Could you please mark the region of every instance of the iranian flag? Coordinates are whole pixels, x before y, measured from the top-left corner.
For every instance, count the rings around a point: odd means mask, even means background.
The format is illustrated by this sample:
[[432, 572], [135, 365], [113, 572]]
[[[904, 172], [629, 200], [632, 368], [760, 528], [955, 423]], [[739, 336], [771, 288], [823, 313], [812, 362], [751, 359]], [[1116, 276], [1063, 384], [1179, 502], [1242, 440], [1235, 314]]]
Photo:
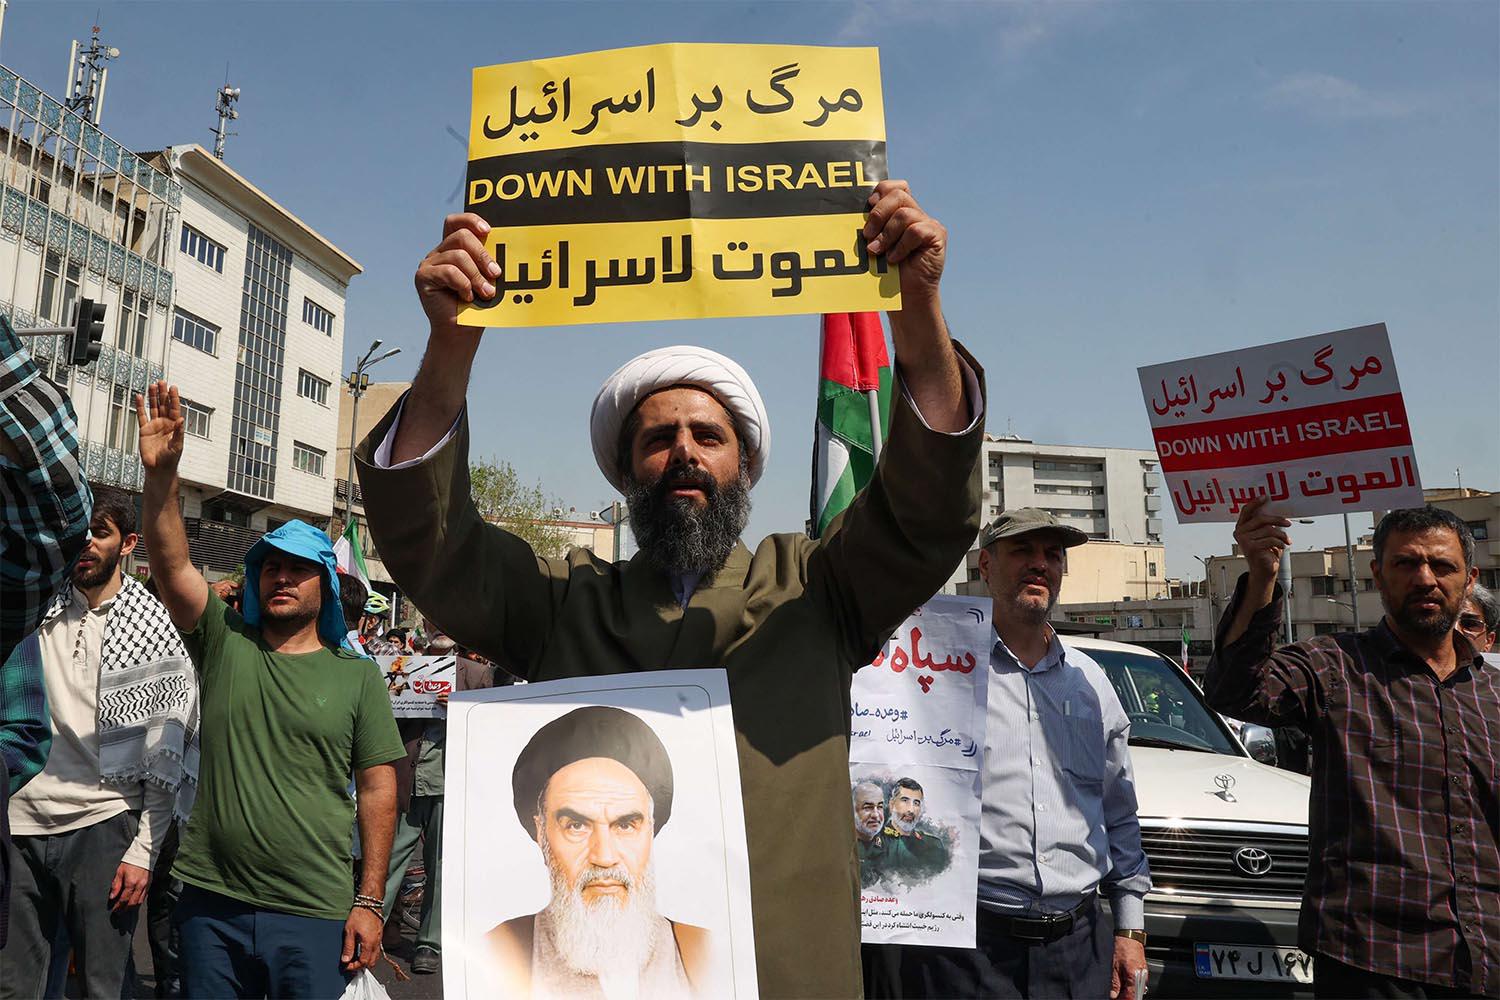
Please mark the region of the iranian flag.
[[824, 314], [811, 504], [812, 537], [820, 537], [835, 517], [842, 513], [870, 480], [889, 425], [889, 401], [893, 378], [878, 312]]
[[356, 577], [369, 589], [369, 579], [360, 542], [356, 520], [351, 519], [343, 533], [334, 545], [333, 549], [338, 569], [343, 572]]

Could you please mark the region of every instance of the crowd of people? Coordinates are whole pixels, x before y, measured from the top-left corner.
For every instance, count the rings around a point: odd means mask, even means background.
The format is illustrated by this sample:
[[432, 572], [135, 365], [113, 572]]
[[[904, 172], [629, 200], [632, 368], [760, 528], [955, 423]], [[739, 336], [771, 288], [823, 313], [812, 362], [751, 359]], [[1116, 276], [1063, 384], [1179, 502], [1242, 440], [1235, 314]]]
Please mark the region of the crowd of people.
[[[338, 569], [328, 535], [297, 520], [270, 531], [245, 553], [243, 584], [209, 584], [191, 560], [178, 489], [185, 428], [177, 388], [157, 382], [137, 401], [142, 511], [83, 480], [71, 406], [0, 323], [0, 489], [5, 599], [0, 608], [0, 799], [0, 997], [46, 996], [70, 950], [85, 995], [114, 999], [129, 990], [131, 935], [144, 905], [163, 995], [333, 997], [377, 961], [407, 865], [420, 848], [428, 876], [413, 969], [438, 969], [445, 730], [440, 720], [397, 721], [373, 655], [472, 651], [460, 689], [497, 683], [494, 665], [525, 681], [680, 667], [723, 667], [731, 690], [744, 802], [758, 986], [766, 996], [1111, 996], [1138, 1000], [1148, 963], [1143, 903], [1152, 883], [1136, 817], [1127, 717], [1101, 668], [1050, 626], [1067, 550], [1088, 538], [1040, 509], [1012, 510], [981, 526], [979, 466], [986, 397], [981, 365], [949, 336], [939, 292], [948, 235], [899, 181], [883, 181], [871, 196], [865, 238], [900, 269], [903, 309], [889, 315], [897, 360], [889, 439], [870, 483], [821, 538], [771, 534], [752, 551], [739, 539], [770, 447], [770, 418], [750, 375], [729, 357], [687, 345], [644, 353], [610, 375], [588, 419], [599, 470], [625, 497], [640, 553], [616, 564], [581, 549], [550, 559], [478, 514], [470, 498], [465, 394], [481, 333], [456, 322], [464, 303], [493, 295], [500, 267], [483, 248], [488, 226], [474, 215], [451, 216], [415, 278], [431, 332], [416, 383], [355, 451], [371, 532], [396, 583], [434, 624], [421, 638], [384, 628], [390, 606]], [[1304, 729], [1312, 744], [1311, 857], [1299, 942], [1315, 959], [1320, 996], [1500, 996], [1500, 673], [1481, 654], [1495, 640], [1496, 601], [1476, 585], [1473, 538], [1463, 522], [1433, 507], [1389, 512], [1375, 529], [1374, 576], [1387, 614], [1373, 629], [1276, 646], [1282, 599], [1275, 577], [1291, 524], [1254, 502], [1243, 510], [1234, 537], [1249, 566], [1222, 621], [1204, 691], [1216, 709], [1240, 719]], [[924, 790], [913, 780], [885, 794], [848, 780], [849, 685], [902, 621], [941, 587], [976, 539], [993, 609], [975, 948], [860, 947], [860, 856], [929, 865], [945, 845], [915, 843]], [[692, 989], [696, 965], [690, 936], [670, 929], [606, 951], [564, 931], [567, 908], [628, 906], [632, 882], [601, 898], [573, 899], [555, 883], [554, 903], [500, 936], [583, 993], [613, 997]], [[539, 772], [536, 815], [520, 818], [547, 857], [566, 814], [540, 808], [568, 767]], [[608, 877], [616, 863], [581, 847], [564, 862], [579, 881]], [[121, 573], [121, 559], [145, 540], [150, 588]]]

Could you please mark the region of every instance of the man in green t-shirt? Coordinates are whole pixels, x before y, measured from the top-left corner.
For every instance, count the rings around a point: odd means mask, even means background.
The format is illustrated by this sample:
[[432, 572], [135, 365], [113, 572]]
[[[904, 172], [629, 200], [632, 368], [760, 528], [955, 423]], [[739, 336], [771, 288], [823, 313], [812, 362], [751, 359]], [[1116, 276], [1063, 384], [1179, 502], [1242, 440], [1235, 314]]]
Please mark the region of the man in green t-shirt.
[[[138, 395], [139, 451], [145, 470], [144, 521], [152, 575], [201, 675], [201, 753], [197, 798], [172, 873], [186, 885], [175, 913], [180, 930], [184, 996], [337, 997], [347, 976], [374, 965], [380, 953], [384, 880], [395, 824], [395, 769], [403, 751], [384, 682], [372, 661], [340, 648], [346, 634], [331, 543], [324, 532], [295, 520], [266, 535], [246, 553], [242, 612], [233, 610], [211, 591], [192, 562], [177, 497], [184, 425], [177, 389], [160, 382], [149, 387], [150, 406]], [[359, 895], [353, 892], [352, 829], [357, 817], [365, 863]], [[346, 791], [352, 774], [357, 788], [357, 806]]]

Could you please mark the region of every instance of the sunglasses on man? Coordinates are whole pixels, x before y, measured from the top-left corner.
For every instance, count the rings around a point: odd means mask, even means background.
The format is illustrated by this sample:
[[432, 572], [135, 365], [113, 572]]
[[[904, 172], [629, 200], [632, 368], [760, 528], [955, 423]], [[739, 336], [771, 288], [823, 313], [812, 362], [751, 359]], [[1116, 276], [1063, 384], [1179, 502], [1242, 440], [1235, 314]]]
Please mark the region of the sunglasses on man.
[[1457, 625], [1459, 630], [1467, 635], [1474, 636], [1481, 635], [1488, 631], [1483, 617], [1477, 614], [1466, 613], [1459, 616]]

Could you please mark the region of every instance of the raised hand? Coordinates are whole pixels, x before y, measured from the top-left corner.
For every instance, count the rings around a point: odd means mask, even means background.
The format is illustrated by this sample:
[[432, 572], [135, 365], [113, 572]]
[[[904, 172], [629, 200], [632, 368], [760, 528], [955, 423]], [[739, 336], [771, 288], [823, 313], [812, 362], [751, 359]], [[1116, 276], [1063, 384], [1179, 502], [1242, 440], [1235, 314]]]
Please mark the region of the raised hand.
[[491, 226], [474, 213], [448, 215], [444, 220], [442, 241], [423, 259], [416, 272], [414, 280], [421, 304], [434, 332], [455, 329], [458, 309], [477, 298], [491, 298], [495, 292], [494, 279], [500, 275], [500, 268], [485, 249], [483, 241]]
[[161, 380], [148, 386], [146, 395], [137, 394], [135, 398], [138, 424], [139, 452], [142, 463], [148, 471], [170, 471], [176, 468], [182, 454], [184, 442], [184, 426], [178, 389]]
[[941, 276], [944, 268], [948, 233], [944, 226], [921, 209], [911, 194], [905, 180], [887, 180], [878, 183], [868, 201], [869, 215], [863, 231], [871, 253], [885, 253], [889, 262], [901, 264], [900, 281], [904, 308], [936, 299]]
[[1268, 584], [1276, 579], [1282, 552], [1290, 546], [1289, 536], [1284, 529], [1291, 526], [1291, 521], [1285, 518], [1271, 515], [1263, 512], [1269, 498], [1262, 496], [1245, 505], [1239, 514], [1234, 533], [1234, 538], [1247, 562], [1251, 584]]

